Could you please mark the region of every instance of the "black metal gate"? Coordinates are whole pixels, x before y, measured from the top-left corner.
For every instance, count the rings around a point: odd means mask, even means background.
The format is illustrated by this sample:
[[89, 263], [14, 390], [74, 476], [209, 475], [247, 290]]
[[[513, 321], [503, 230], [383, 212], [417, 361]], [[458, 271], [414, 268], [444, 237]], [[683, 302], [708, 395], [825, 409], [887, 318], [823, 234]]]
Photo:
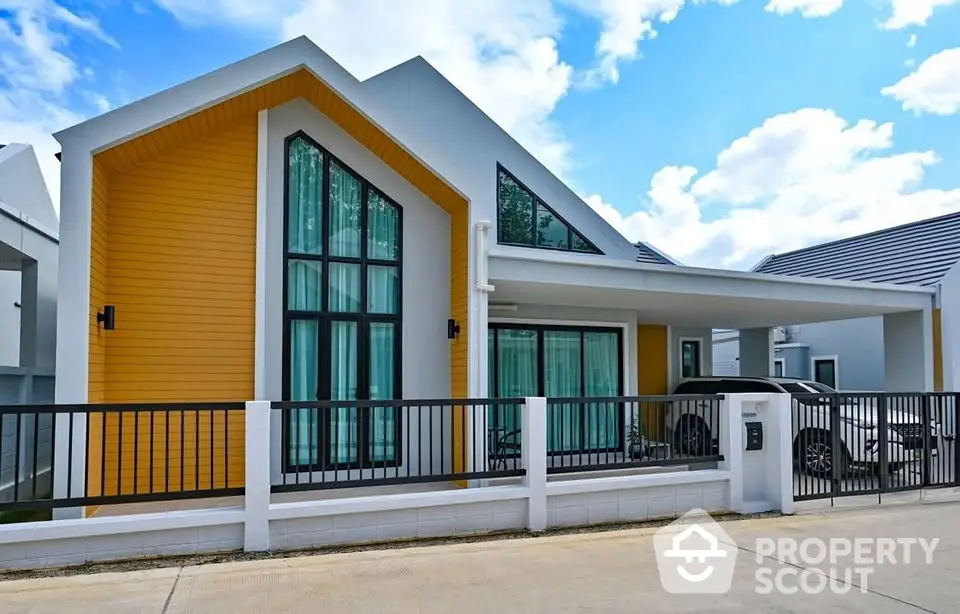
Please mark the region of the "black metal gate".
[[928, 488], [960, 487], [960, 459], [955, 446], [956, 429], [960, 418], [960, 393], [839, 393], [835, 394], [794, 394], [792, 402], [794, 479], [794, 501], [876, 494], [881, 502], [883, 494]]

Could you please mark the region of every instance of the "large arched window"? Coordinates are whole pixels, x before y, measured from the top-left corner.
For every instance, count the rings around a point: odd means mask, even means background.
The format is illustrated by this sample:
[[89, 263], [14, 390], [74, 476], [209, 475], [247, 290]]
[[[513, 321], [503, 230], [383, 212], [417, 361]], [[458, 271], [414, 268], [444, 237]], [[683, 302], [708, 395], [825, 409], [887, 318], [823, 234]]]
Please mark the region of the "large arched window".
[[[284, 384], [286, 399], [295, 401], [392, 399], [400, 397], [401, 333], [401, 207], [301, 132], [286, 139], [285, 234]], [[285, 427], [288, 466], [303, 468], [340, 468], [388, 465], [397, 462], [400, 424], [396, 410], [388, 408], [346, 408], [324, 411], [302, 409], [292, 412]]]

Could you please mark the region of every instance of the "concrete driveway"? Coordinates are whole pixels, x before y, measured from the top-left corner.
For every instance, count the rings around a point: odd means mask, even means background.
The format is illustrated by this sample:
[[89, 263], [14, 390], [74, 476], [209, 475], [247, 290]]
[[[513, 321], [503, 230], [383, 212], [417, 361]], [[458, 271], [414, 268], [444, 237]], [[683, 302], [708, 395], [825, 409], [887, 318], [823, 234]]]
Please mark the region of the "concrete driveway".
[[[159, 614], [281, 612], [285, 613], [432, 612], [443, 613], [560, 612], [809, 612], [826, 613], [957, 612], [960, 570], [960, 503], [937, 503], [854, 509], [721, 523], [739, 548], [732, 591], [722, 596], [670, 595], [661, 588], [653, 545], [654, 528], [391, 550], [361, 552], [118, 573], [0, 582], [0, 613], [44, 614], [129, 613]], [[758, 538], [940, 538], [929, 566], [919, 548], [913, 548], [911, 561], [886, 562], [873, 568], [863, 589], [838, 581], [833, 584], [848, 593], [757, 594], [756, 571], [762, 566], [774, 575], [783, 570], [790, 586], [797, 586], [797, 575], [811, 566], [785, 564], [756, 554]], [[824, 574], [810, 571], [806, 585], [816, 586]]]

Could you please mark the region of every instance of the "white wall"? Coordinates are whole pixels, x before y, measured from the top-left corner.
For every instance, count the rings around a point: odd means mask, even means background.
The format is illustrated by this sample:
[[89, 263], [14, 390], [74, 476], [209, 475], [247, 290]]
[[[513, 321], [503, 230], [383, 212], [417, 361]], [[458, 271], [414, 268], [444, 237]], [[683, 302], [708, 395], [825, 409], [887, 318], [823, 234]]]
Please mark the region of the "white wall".
[[[402, 399], [434, 399], [450, 397], [449, 341], [446, 332], [446, 323], [449, 316], [449, 269], [450, 221], [449, 215], [308, 103], [299, 99], [268, 111], [266, 217], [265, 335], [263, 352], [265, 368], [264, 397], [268, 399], [282, 399], [283, 327], [282, 321], [283, 303], [284, 141], [288, 136], [302, 130], [332, 154], [402, 207]], [[412, 472], [417, 472], [416, 462], [429, 463], [429, 457], [415, 446], [416, 440], [411, 440], [407, 461], [413, 461]], [[435, 435], [435, 454], [440, 454], [439, 437], [442, 417], [439, 411], [429, 414], [424, 411], [423, 417], [432, 416]], [[276, 441], [280, 441], [279, 415], [275, 418]], [[450, 446], [448, 431], [443, 452], [447, 453]], [[437, 472], [442, 469], [438, 458], [434, 458]], [[445, 426], [449, 432], [450, 416], [446, 416]]]
[[282, 397], [282, 324], [284, 139], [301, 129], [325, 148], [399, 204], [403, 208], [402, 325], [404, 366], [402, 384], [403, 398], [444, 398], [449, 396], [449, 342], [446, 336], [446, 323], [449, 316], [449, 262], [450, 222], [449, 215], [304, 100], [299, 99], [269, 111], [269, 145], [267, 203], [267, 237], [266, 316], [267, 399], [277, 399]]
[[0, 366], [19, 366], [20, 330], [20, 309], [14, 305], [20, 301], [20, 275], [19, 271], [0, 270]]
[[941, 333], [943, 376], [943, 386], [945, 391], [960, 391], [960, 264], [955, 264], [940, 282]]
[[428, 152], [431, 160], [437, 160], [438, 170], [468, 196], [471, 202], [471, 222], [486, 220], [494, 223], [491, 235], [492, 250], [496, 251], [497, 162], [502, 165], [609, 257], [624, 260], [636, 260], [636, 248], [620, 235], [593, 210], [426, 62], [419, 57], [363, 82], [363, 87], [379, 99], [385, 111], [395, 117], [390, 126], [395, 135], [412, 150]]
[[933, 355], [932, 332], [932, 314], [930, 310], [887, 314], [883, 316], [885, 390], [901, 392], [933, 391]]

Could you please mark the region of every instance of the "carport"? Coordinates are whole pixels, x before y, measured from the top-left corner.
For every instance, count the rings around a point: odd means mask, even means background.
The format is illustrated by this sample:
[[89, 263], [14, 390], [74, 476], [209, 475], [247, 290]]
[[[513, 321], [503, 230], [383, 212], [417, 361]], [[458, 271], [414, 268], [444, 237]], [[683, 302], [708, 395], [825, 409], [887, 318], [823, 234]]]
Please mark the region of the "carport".
[[[557, 252], [548, 262], [541, 255], [518, 249], [497, 249], [488, 259], [489, 283], [494, 289], [488, 293], [489, 317], [494, 318], [503, 306], [532, 318], [549, 317], [552, 312], [568, 313], [572, 308], [604, 319], [603, 313], [635, 313], [636, 325], [660, 325], [681, 329], [736, 329], [740, 331], [740, 370], [742, 375], [769, 375], [773, 373], [773, 327], [875, 316], [883, 316], [885, 388], [891, 391], [933, 391], [933, 321], [934, 289], [922, 287], [813, 279], [701, 268], [622, 262]], [[644, 348], [638, 343], [635, 357], [642, 369]]]

